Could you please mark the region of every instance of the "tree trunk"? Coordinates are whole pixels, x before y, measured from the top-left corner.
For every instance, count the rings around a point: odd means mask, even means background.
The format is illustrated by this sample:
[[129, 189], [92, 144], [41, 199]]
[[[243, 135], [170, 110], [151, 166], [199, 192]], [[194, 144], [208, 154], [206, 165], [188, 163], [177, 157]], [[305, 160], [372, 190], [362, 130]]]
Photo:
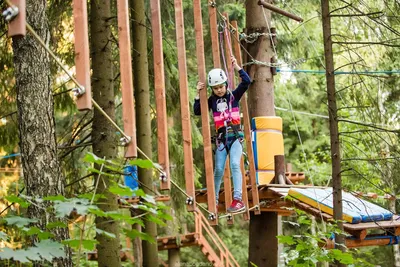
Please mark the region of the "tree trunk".
[[[20, 147], [24, 180], [27, 195], [33, 197], [33, 199], [64, 194], [64, 178], [57, 155], [57, 146], [55, 128], [53, 98], [50, 83], [51, 79], [49, 54], [45, 50], [32, 35], [28, 34], [25, 38], [13, 39], [14, 59], [16, 82]], [[27, 21], [47, 45], [50, 39], [46, 13], [46, 1], [26, 0]], [[28, 217], [39, 219], [38, 226], [43, 230], [47, 230], [46, 225], [51, 222], [58, 221], [53, 215], [38, 207], [49, 204], [40, 204], [28, 207]], [[53, 266], [72, 266], [71, 251], [66, 247], [66, 259], [54, 259]], [[68, 228], [54, 230], [55, 239], [59, 241], [69, 238]], [[36, 267], [42, 263], [34, 263]]]
[[[331, 32], [331, 20], [329, 14], [329, 0], [321, 0], [323, 33], [326, 70], [326, 75], [327, 93], [329, 114], [330, 136], [332, 168], [333, 194], [333, 216], [337, 223], [338, 228], [343, 231], [343, 214], [342, 193], [341, 170], [341, 158], [340, 153], [339, 132], [338, 125], [337, 106], [335, 86], [334, 67]], [[335, 239], [335, 243], [344, 245], [345, 241], [345, 235], [336, 235]], [[345, 251], [345, 246], [339, 246], [340, 250]], [[346, 266], [346, 265], [338, 263], [338, 266]]]
[[[144, 0], [130, 0], [132, 22], [133, 65], [136, 111], [137, 135], [137, 144], [146, 155], [151, 159], [152, 157], [151, 116], [149, 76], [147, 41], [147, 34], [145, 10], [145, 5]], [[152, 244], [143, 240], [143, 266], [150, 266], [148, 267], [158, 266], [158, 253], [157, 244]], [[146, 194], [153, 194], [150, 189], [153, 189], [152, 170], [139, 168], [138, 176], [140, 181], [144, 186], [142, 188]], [[156, 238], [157, 234], [157, 225], [153, 222], [145, 220], [145, 229], [146, 233]], [[142, 155], [138, 157], [145, 159]]]
[[[115, 118], [115, 112], [113, 80], [113, 67], [111, 45], [111, 35], [110, 20], [111, 14], [110, 1], [104, 0], [91, 1], [90, 23], [92, 56], [92, 78], [93, 98], [106, 113], [114, 120]], [[97, 245], [98, 259], [98, 266], [120, 266], [120, 255], [119, 224], [115, 221], [102, 217], [97, 217], [95, 221], [97, 228], [113, 234], [117, 237], [115, 238], [110, 238], [102, 234], [96, 234], [96, 240], [100, 243]], [[95, 109], [93, 118], [92, 131], [93, 153], [101, 158], [111, 159], [116, 157], [117, 151], [117, 142], [115, 134], [115, 129], [99, 111]], [[103, 203], [98, 206], [105, 212], [113, 211], [117, 211], [118, 207], [117, 202], [117, 196], [111, 193], [107, 190], [111, 180], [107, 175], [96, 176], [94, 180], [101, 179], [98, 183], [96, 193], [105, 195], [106, 197]], [[95, 166], [98, 170], [101, 166]]]
[[[253, 263], [258, 266], [278, 266], [278, 242], [276, 237], [281, 227], [276, 213], [261, 213], [259, 216], [252, 213], [250, 221], [249, 250], [249, 267]], [[270, 67], [258, 65], [251, 65], [247, 70], [253, 82], [249, 90], [249, 109], [250, 117], [263, 116], [275, 116], [274, 103], [274, 99], [273, 78]], [[260, 7], [256, 1], [246, 1], [246, 12], [247, 34], [256, 33], [268, 33], [268, 24], [270, 25], [271, 17], [271, 11], [265, 10], [267, 17], [268, 23], [267, 22]], [[270, 62], [274, 54], [269, 37], [263, 36], [252, 44], [248, 44], [247, 48], [252, 57], [262, 62]]]

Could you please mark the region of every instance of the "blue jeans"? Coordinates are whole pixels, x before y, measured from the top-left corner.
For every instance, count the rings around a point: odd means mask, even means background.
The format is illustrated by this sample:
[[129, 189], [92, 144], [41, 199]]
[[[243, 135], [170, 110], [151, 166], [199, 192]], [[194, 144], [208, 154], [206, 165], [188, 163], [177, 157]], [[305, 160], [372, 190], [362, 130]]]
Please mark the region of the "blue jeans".
[[[242, 145], [238, 139], [236, 139], [231, 146], [229, 150], [230, 164], [231, 175], [233, 179], [233, 187], [234, 189], [233, 194], [233, 198], [237, 200], [242, 200], [242, 181], [241, 164], [240, 166], [241, 161], [242, 151], [243, 150]], [[219, 192], [225, 167], [227, 156], [227, 149], [224, 148], [225, 144], [221, 143], [216, 150], [215, 155], [215, 161], [214, 178], [216, 198], [218, 204]]]

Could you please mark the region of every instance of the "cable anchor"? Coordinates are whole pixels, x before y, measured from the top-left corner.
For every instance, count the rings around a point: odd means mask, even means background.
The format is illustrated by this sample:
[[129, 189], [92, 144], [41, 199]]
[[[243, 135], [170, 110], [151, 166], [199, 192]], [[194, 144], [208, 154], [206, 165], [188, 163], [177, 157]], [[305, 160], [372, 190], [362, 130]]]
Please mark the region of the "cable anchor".
[[167, 174], [164, 172], [160, 172], [160, 175], [159, 180], [164, 183], [167, 182]]
[[227, 221], [229, 221], [233, 220], [233, 216], [230, 212], [228, 215], [227, 213]]
[[9, 22], [17, 16], [19, 12], [19, 8], [16, 6], [11, 6], [2, 12], [2, 14], [6, 22]]
[[209, 3], [210, 7], [215, 8], [216, 6], [216, 2], [214, 1], [210, 1]]
[[212, 213], [210, 213], [208, 217], [209, 220], [212, 221], [216, 220], [216, 214]]
[[186, 205], [193, 205], [194, 204], [194, 200], [193, 197], [189, 196], [188, 198], [187, 196], [186, 202], [185, 200]]
[[125, 136], [121, 138], [120, 139], [121, 146], [127, 146], [131, 141], [131, 137], [125, 137]]
[[82, 86], [74, 88], [73, 87], [72, 91], [75, 97], [78, 97], [83, 95], [83, 93], [84, 95], [86, 91], [84, 87]]

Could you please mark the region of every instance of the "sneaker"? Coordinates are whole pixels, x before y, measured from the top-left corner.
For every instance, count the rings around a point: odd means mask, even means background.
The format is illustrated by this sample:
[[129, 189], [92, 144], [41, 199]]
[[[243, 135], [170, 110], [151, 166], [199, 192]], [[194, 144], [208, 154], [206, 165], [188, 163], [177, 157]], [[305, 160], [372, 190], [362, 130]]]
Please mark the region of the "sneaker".
[[245, 206], [243, 202], [239, 200], [234, 199], [232, 203], [228, 209], [227, 208], [227, 212], [232, 213], [237, 213], [245, 210]]

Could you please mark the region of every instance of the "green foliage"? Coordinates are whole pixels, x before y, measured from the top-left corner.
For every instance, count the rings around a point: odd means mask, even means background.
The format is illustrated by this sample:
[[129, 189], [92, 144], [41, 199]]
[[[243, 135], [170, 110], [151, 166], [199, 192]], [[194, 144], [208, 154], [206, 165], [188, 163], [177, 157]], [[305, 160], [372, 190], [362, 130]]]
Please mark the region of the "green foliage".
[[285, 259], [285, 263], [289, 266], [314, 266], [320, 262], [325, 262], [332, 263], [339, 262], [346, 265], [363, 266], [374, 266], [364, 260], [359, 260], [352, 251], [348, 252], [344, 252], [338, 249], [326, 249], [325, 246], [327, 240], [338, 234], [345, 234], [338, 229], [335, 225], [327, 225], [327, 231], [317, 230], [315, 234], [310, 234], [308, 230], [313, 222], [309, 216], [302, 211], [296, 209], [297, 214], [296, 223], [289, 221], [282, 221], [289, 224], [294, 232], [289, 235], [284, 235], [278, 236], [279, 243], [285, 245], [283, 258]]
[[[34, 203], [39, 207], [46, 203], [47, 212], [55, 215], [59, 220], [46, 224], [47, 231], [38, 227], [38, 220], [9, 214], [1, 219], [0, 223], [5, 224], [7, 229], [13, 228], [21, 233], [26, 238], [32, 238], [39, 241], [32, 246], [25, 244], [24, 248], [14, 250], [9, 248], [0, 249], [0, 258], [3, 260], [12, 260], [27, 263], [31, 261], [51, 261], [57, 257], [64, 257], [64, 245], [79, 251], [91, 251], [95, 249], [97, 242], [95, 239], [91, 238], [92, 234], [103, 235], [108, 238], [113, 239], [117, 237], [113, 234], [97, 228], [94, 224], [88, 223], [86, 229], [84, 224], [80, 230], [81, 234], [76, 238], [67, 239], [60, 242], [53, 240], [54, 236], [53, 231], [62, 228], [67, 228], [67, 224], [63, 222], [74, 213], [82, 216], [86, 216], [89, 223], [91, 217], [103, 217], [116, 222], [129, 225], [138, 224], [144, 227], [144, 220], [150, 221], [161, 226], [165, 226], [165, 220], [170, 220], [171, 216], [166, 213], [170, 208], [161, 203], [156, 203], [154, 196], [146, 195], [142, 189], [140, 189], [134, 191], [127, 187], [114, 182], [108, 189], [111, 193], [124, 196], [135, 194], [141, 201], [137, 204], [130, 204], [122, 198], [121, 202], [124, 206], [142, 211], [141, 215], [134, 217], [127, 215], [120, 211], [115, 211], [105, 212], [97, 206], [102, 204], [104, 196], [100, 194], [83, 194], [75, 198], [70, 198], [60, 195], [33, 199], [31, 197], [20, 194], [19, 196], [10, 195], [6, 197], [8, 201], [20, 204], [22, 206], [26, 207]], [[100, 164], [104, 165], [103, 171], [99, 173], [104, 176], [106, 172], [117, 180], [119, 175], [117, 167], [119, 163], [114, 160], [108, 160], [100, 159], [93, 154], [89, 154], [85, 156], [85, 161], [90, 164]], [[133, 238], [137, 237], [152, 242], [156, 242], [153, 238], [145, 233], [125, 229], [124, 231], [127, 236]], [[150, 161], [145, 160], [130, 161], [144, 167], [154, 166]], [[8, 235], [4, 232], [0, 232], [0, 239], [5, 240], [9, 239]], [[115, 173], [108, 173], [113, 170]]]

